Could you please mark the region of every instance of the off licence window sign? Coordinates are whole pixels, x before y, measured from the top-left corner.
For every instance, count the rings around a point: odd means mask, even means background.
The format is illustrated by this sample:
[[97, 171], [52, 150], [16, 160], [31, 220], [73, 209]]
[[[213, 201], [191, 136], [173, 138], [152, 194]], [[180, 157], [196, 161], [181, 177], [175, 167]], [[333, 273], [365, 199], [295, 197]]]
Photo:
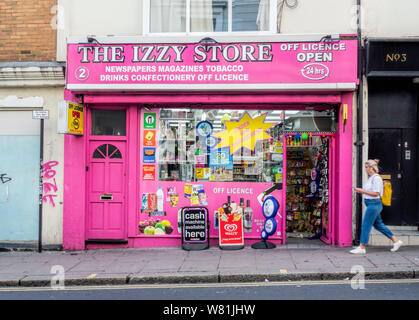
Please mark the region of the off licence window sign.
[[207, 241], [207, 227], [208, 229], [207, 220], [207, 211], [203, 209], [197, 208], [186, 208], [182, 211], [183, 217], [183, 239], [185, 243], [192, 243], [203, 242]]

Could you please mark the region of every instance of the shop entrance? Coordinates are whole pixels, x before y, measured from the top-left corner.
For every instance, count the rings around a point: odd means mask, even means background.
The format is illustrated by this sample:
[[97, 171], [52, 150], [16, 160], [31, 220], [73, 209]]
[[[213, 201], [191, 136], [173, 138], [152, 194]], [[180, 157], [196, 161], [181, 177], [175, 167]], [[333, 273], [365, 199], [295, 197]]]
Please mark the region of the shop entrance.
[[328, 244], [334, 244], [333, 233], [333, 216], [332, 212], [333, 206], [332, 196], [333, 170], [333, 149], [334, 141], [332, 135], [305, 133], [287, 134], [286, 139], [287, 146], [286, 159], [286, 232], [287, 238], [300, 238], [312, 240], [319, 239]]
[[101, 141], [91, 141], [89, 153], [91, 157], [89, 165], [89, 190], [87, 234], [87, 239], [121, 239], [125, 238], [125, 198], [124, 194], [125, 178], [125, 142], [110, 141], [108, 144]]
[[104, 110], [94, 109], [90, 112], [91, 118], [91, 124], [89, 128], [90, 134], [87, 161], [87, 195], [86, 236], [87, 242], [126, 242], [126, 199], [125, 195], [126, 189], [127, 146], [126, 127], [126, 110]]

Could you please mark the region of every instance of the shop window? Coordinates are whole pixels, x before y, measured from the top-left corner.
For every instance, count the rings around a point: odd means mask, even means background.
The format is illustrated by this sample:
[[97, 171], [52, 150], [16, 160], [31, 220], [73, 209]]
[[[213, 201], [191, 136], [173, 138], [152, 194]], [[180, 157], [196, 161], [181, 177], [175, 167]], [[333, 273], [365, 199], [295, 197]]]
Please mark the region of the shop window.
[[144, 0], [144, 12], [148, 17], [144, 20], [146, 23], [144, 27], [145, 33], [178, 33], [201, 32], [267, 32], [276, 33], [277, 23], [271, 23], [271, 19], [280, 19], [280, 15], [272, 13], [281, 12], [284, 1], [272, 0]]
[[328, 109], [326, 110], [318, 111], [313, 110], [291, 111], [286, 111], [285, 117], [284, 130], [290, 132], [306, 131], [309, 132], [335, 132], [337, 124], [336, 122], [335, 111], [332, 109]]
[[107, 145], [105, 144], [100, 146], [94, 151], [93, 158], [106, 158], [107, 150]]
[[92, 127], [91, 132], [92, 135], [121, 136], [126, 136], [126, 110], [106, 110], [92, 109], [91, 120]]
[[[243, 110], [185, 109], [162, 109], [160, 113], [158, 154], [159, 164], [159, 179], [165, 181], [169, 180], [186, 181], [246, 181], [250, 182], [267, 181], [273, 182], [282, 179], [282, 133], [284, 113], [280, 111]], [[230, 131], [234, 126], [234, 130]]]
[[283, 133], [296, 131], [307, 132], [331, 132], [334, 127], [334, 113], [332, 109], [325, 111], [285, 110], [244, 110], [222, 109], [160, 109], [158, 140], [159, 181], [209, 181], [218, 182], [222, 181], [269, 182], [282, 182], [283, 141]]

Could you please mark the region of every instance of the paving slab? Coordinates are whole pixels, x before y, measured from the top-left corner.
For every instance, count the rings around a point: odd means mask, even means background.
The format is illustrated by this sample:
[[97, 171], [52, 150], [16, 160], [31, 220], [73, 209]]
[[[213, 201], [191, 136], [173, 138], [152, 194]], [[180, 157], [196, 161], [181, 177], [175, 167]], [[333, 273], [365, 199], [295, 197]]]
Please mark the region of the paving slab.
[[349, 253], [350, 248], [341, 248], [330, 246], [306, 247], [301, 246], [295, 250], [280, 246], [270, 250], [255, 250], [248, 246], [241, 250], [220, 250], [217, 246], [201, 251], [186, 251], [179, 248], [149, 248], [111, 249], [71, 252], [48, 252], [38, 253], [16, 252], [0, 253], [0, 286], [49, 286], [52, 278], [51, 269], [52, 265], [63, 265], [65, 272], [65, 285], [148, 283], [174, 283], [262, 281], [337, 280], [351, 279], [356, 274], [350, 272], [354, 266], [361, 266], [365, 272], [365, 278], [375, 279], [419, 278], [419, 247], [403, 247], [396, 253], [392, 253], [386, 248], [369, 246], [366, 255], [353, 255]]

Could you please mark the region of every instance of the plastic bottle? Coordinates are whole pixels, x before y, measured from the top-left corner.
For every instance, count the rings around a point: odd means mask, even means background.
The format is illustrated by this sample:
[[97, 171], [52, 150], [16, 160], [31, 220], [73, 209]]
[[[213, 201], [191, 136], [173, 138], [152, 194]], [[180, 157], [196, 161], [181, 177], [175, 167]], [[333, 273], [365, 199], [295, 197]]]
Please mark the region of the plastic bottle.
[[157, 194], [156, 192], [157, 198], [157, 211], [162, 212], [164, 211], [164, 194], [162, 189], [160, 185], [158, 188]]

